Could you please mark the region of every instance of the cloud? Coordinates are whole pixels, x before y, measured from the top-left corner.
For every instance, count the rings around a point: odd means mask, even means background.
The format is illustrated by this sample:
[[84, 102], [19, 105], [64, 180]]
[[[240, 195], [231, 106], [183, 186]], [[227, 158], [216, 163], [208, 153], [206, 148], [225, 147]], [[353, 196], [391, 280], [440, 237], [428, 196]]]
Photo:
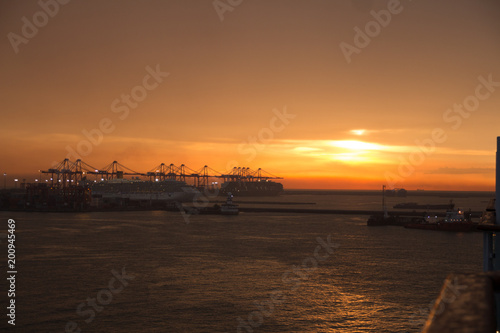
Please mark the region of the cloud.
[[492, 174], [495, 172], [495, 168], [455, 168], [443, 167], [433, 170], [431, 170], [424, 173], [427, 174], [456, 174], [454, 175], [463, 174]]
[[495, 152], [494, 151], [484, 150], [468, 150], [457, 148], [437, 147], [436, 152], [436, 153], [443, 154], [452, 155], [469, 156], [473, 155], [474, 156], [494, 156]]

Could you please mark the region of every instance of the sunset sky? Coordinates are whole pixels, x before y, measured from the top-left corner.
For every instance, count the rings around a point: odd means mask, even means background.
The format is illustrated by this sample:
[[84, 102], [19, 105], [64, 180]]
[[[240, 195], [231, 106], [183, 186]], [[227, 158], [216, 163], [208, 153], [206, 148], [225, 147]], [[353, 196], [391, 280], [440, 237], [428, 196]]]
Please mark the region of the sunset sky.
[[207, 165], [221, 173], [234, 165], [264, 169], [283, 178], [284, 188], [378, 189], [384, 184], [412, 189], [494, 190], [496, 138], [500, 133], [500, 2], [493, 0], [314, 1], [310, 0], [130, 1], [65, 0], [19, 1], [0, 0], [1, 121], [0, 172], [13, 177], [37, 177], [37, 170], [50, 168], [55, 161], [78, 158], [99, 169], [115, 160], [137, 171], [148, 171], [161, 163], [185, 164], [195, 170]]

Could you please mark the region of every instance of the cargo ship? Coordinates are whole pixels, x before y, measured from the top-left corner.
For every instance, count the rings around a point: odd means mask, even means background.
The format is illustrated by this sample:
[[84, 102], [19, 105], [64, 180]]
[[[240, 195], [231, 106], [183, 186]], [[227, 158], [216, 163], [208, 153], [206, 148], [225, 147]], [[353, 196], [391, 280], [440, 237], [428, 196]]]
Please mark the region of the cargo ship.
[[[406, 197], [407, 195], [407, 190], [406, 190], [402, 188], [393, 188], [395, 189], [385, 190], [384, 190], [386, 196], [389, 197]], [[385, 189], [385, 187], [383, 188]]]
[[225, 182], [221, 184], [220, 194], [225, 196], [231, 193], [235, 196], [276, 196], [280, 195], [283, 191], [283, 185], [279, 183], [268, 180], [260, 180], [256, 181], [233, 181]]
[[444, 219], [438, 220], [433, 221], [431, 217], [427, 217], [427, 219], [420, 223], [416, 223], [408, 224], [403, 227], [413, 229], [432, 230], [438, 231], [461, 232], [472, 232], [477, 230], [478, 223], [471, 221], [470, 216], [471, 215], [467, 216], [460, 208], [455, 210], [448, 210]]
[[393, 206], [393, 208], [406, 209], [450, 209], [450, 210], [454, 209], [454, 204], [450, 200], [450, 203], [446, 204], [419, 204], [414, 202], [400, 203]]

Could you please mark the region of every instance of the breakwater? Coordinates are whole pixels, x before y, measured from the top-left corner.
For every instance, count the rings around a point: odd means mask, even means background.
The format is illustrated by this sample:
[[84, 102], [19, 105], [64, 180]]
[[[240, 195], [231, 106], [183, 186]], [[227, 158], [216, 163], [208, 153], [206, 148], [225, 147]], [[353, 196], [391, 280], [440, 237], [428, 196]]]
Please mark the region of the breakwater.
[[[373, 215], [380, 215], [383, 213], [379, 210], [358, 210], [336, 209], [313, 209], [303, 208], [261, 207], [239, 207], [240, 212], [263, 212], [286, 213], [318, 214], [327, 214], [350, 215], [364, 215], [368, 216]], [[428, 212], [406, 211], [390, 211], [387, 213], [391, 216], [435, 216], [442, 217], [446, 216], [446, 212], [441, 211], [439, 212]], [[472, 218], [478, 218], [482, 216], [482, 212], [470, 212]]]

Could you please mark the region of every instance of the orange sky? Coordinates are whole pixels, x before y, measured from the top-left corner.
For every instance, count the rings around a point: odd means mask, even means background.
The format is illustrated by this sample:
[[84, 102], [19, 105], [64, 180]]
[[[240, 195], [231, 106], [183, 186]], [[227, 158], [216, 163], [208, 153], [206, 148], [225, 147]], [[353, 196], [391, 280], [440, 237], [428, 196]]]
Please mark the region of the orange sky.
[[500, 98], [500, 20], [500, 3], [492, 0], [476, 1], [454, 0], [357, 1], [253, 0], [232, 7], [228, 1], [72, 1], [66, 4], [46, 0], [46, 13], [38, 2], [0, 2], [1, 60], [0, 171], [11, 179], [51, 167], [54, 161], [78, 157], [99, 169], [115, 160], [137, 171], [147, 171], [161, 163], [185, 164], [194, 169], [207, 165], [222, 172], [234, 164], [267, 170], [282, 177], [286, 188], [378, 189], [384, 184], [413, 189], [493, 190]]

